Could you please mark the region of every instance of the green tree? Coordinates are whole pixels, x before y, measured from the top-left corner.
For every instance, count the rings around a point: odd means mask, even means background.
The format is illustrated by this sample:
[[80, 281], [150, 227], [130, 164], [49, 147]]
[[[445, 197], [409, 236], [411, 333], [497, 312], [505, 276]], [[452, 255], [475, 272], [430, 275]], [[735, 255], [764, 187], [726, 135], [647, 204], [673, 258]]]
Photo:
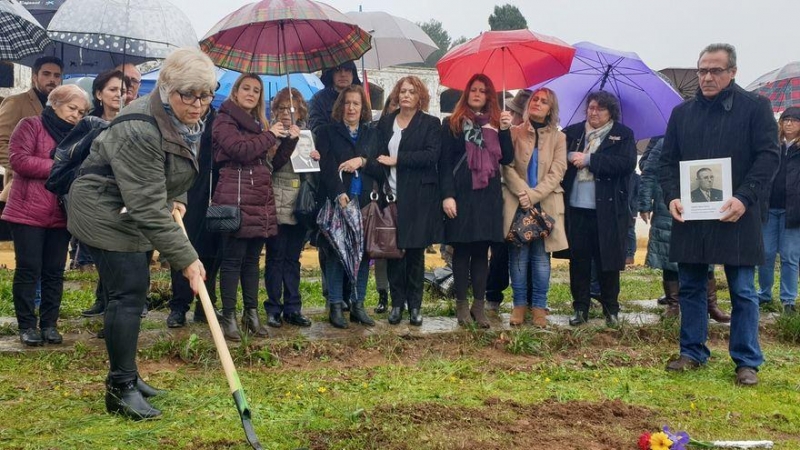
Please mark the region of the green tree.
[[438, 50], [429, 55], [424, 64], [427, 67], [434, 67], [438, 61], [449, 49], [451, 45], [451, 38], [448, 32], [443, 27], [441, 22], [433, 19], [426, 22], [416, 24], [420, 26], [439, 48]]
[[506, 5], [494, 7], [494, 13], [490, 15], [488, 20], [491, 30], [495, 31], [500, 30], [511, 30], [526, 29], [528, 28], [526, 20], [520, 11], [516, 6], [507, 3]]
[[463, 35], [458, 38], [452, 41], [451, 45], [451, 49], [457, 46], [467, 42], [469, 40], [464, 36]]

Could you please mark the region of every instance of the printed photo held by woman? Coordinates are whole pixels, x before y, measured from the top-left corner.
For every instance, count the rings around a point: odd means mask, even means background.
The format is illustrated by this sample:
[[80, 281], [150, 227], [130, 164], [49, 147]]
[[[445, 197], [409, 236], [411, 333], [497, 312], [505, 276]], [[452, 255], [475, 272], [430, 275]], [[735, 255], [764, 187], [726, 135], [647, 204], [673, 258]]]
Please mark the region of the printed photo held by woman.
[[[321, 127], [316, 134], [316, 143], [321, 155], [321, 187], [326, 197], [337, 207], [345, 208], [350, 201], [356, 201], [360, 205], [368, 205], [373, 180], [381, 181], [382, 175], [381, 171], [373, 173], [366, 166], [368, 156], [381, 142], [378, 131], [370, 126], [371, 112], [364, 90], [361, 86], [352, 85], [341, 92], [333, 108], [333, 123]], [[326, 261], [326, 278], [329, 307], [329, 321], [335, 328], [348, 328], [348, 324], [343, 315], [343, 304], [345, 268], [328, 241], [324, 238], [319, 238], [319, 245], [325, 247], [329, 256]], [[364, 305], [369, 268], [368, 257], [364, 253], [350, 293], [350, 321], [373, 327], [374, 321], [367, 315]]]
[[[291, 99], [289, 88], [284, 88], [277, 93], [271, 104], [273, 122], [292, 132], [292, 136], [280, 139], [270, 152], [275, 154], [272, 160], [273, 170], [272, 185], [277, 215], [278, 233], [268, 238], [266, 242], [267, 249], [265, 273], [264, 277], [267, 294], [267, 300], [263, 303], [268, 317], [267, 325], [280, 328], [284, 322], [301, 327], [311, 326], [311, 321], [301, 313], [302, 301], [300, 289], [300, 257], [308, 230], [305, 225], [299, 223], [294, 215], [294, 210], [302, 179], [313, 175], [295, 173], [292, 165], [286, 158], [278, 155], [291, 154], [298, 143], [299, 130], [307, 128], [308, 106], [297, 89], [291, 89]], [[310, 159], [319, 160], [319, 152], [313, 151], [309, 154]], [[292, 120], [291, 105], [294, 105], [294, 124]]]
[[153, 418], [162, 414], [145, 399], [160, 392], [142, 382], [136, 363], [137, 346], [142, 312], [149, 286], [149, 252], [154, 249], [166, 258], [171, 267], [183, 272], [195, 293], [204, 281], [205, 271], [192, 245], [172, 216], [173, 209], [185, 213], [185, 194], [197, 176], [197, 150], [205, 124], [202, 120], [211, 102], [216, 85], [216, 70], [210, 59], [198, 49], [177, 49], [164, 60], [154, 92], [131, 103], [119, 116], [137, 114], [136, 118], [111, 126], [94, 141], [91, 152], [80, 168], [79, 176], [72, 184], [67, 205], [69, 231], [88, 247], [106, 289], [108, 300], [104, 319], [105, 339], [109, 362], [105, 401], [107, 411], [133, 419]]
[[765, 254], [765, 263], [757, 269], [759, 283], [758, 296], [760, 305], [771, 303], [774, 279], [776, 255], [780, 255], [780, 280], [779, 297], [784, 313], [792, 314], [796, 312], [795, 303], [798, 292], [798, 265], [800, 261], [800, 190], [798, 186], [800, 182], [800, 107], [790, 107], [783, 112], [779, 119], [780, 157], [780, 165], [774, 179], [766, 208], [768, 212], [768, 218], [763, 230], [763, 235]]
[[296, 126], [286, 129], [280, 121], [269, 127], [265, 114], [263, 83], [259, 76], [252, 74], [242, 74], [233, 85], [230, 96], [221, 106], [214, 122], [212, 134], [215, 163], [220, 167], [220, 174], [213, 200], [213, 205], [234, 205], [241, 211], [241, 224], [238, 231], [227, 233], [222, 237], [222, 259], [220, 269], [220, 289], [223, 311], [223, 331], [226, 338], [233, 341], [241, 341], [236, 315], [237, 290], [241, 282], [244, 310], [241, 321], [246, 331], [262, 337], [267, 336], [268, 332], [261, 324], [258, 313], [259, 261], [265, 239], [278, 234], [278, 224], [272, 185], [272, 165], [279, 159], [284, 165], [291, 152], [286, 146], [276, 154], [272, 162], [268, 161], [268, 150], [276, 144], [278, 138], [298, 138], [300, 129]]
[[[56, 87], [48, 96], [48, 105], [39, 116], [28, 117], [21, 120], [9, 138], [9, 163], [14, 172], [14, 183], [1, 218], [10, 224], [14, 247], [16, 265], [12, 288], [12, 294], [21, 342], [33, 346], [45, 343], [60, 344], [64, 340], [57, 329], [63, 290], [63, 277], [70, 235], [67, 229], [67, 218], [57, 196], [46, 189], [45, 184], [53, 165], [52, 152], [57, 145], [89, 110], [89, 99], [85, 92], [77, 86], [69, 85]], [[38, 321], [34, 302], [39, 280], [41, 284], [41, 299]]]
[[590, 303], [590, 290], [592, 262], [596, 265], [600, 288], [600, 299], [608, 326], [618, 326], [620, 273], [625, 267], [628, 227], [631, 217], [628, 191], [630, 174], [634, 171], [636, 162], [636, 147], [632, 130], [619, 122], [620, 108], [618, 99], [610, 92], [598, 91], [588, 95], [586, 109], [586, 120], [563, 129], [567, 137], [568, 167], [562, 184], [568, 204], [565, 216], [569, 248], [567, 252], [570, 263], [570, 287], [573, 298], [574, 315], [569, 322], [573, 327], [587, 322]]
[[[501, 189], [501, 166], [511, 163], [515, 155], [510, 131], [512, 116], [507, 110], [501, 113], [495, 88], [490, 79], [482, 74], [476, 74], [469, 81], [451, 116], [444, 120], [442, 127], [442, 149], [439, 162], [439, 172], [443, 210], [445, 214], [445, 242], [453, 247], [453, 271], [456, 295], [457, 320], [460, 325], [468, 325], [475, 321], [481, 328], [489, 328], [489, 323], [484, 310], [486, 285], [488, 272], [488, 249], [491, 242], [503, 242], [506, 234], [503, 225], [503, 201]], [[470, 282], [474, 299], [471, 308], [468, 302], [467, 293]]]
[[510, 323], [513, 327], [524, 324], [526, 311], [530, 310], [533, 325], [544, 328], [547, 324], [547, 296], [549, 289], [551, 265], [550, 253], [568, 248], [564, 220], [564, 208], [563, 189], [560, 184], [567, 169], [566, 146], [566, 137], [558, 128], [559, 120], [557, 95], [546, 87], [532, 93], [526, 106], [522, 124], [511, 129], [514, 146], [514, 161], [503, 170], [505, 184], [504, 195], [504, 230], [509, 230], [518, 207], [524, 210], [535, 208], [553, 218], [555, 223], [551, 233], [545, 239], [536, 239], [521, 246], [509, 245], [509, 269], [513, 294], [513, 306]]
[[423, 296], [425, 249], [430, 245], [441, 241], [443, 220], [441, 208], [437, 167], [441, 150], [441, 125], [439, 119], [426, 113], [431, 99], [425, 84], [416, 76], [407, 76], [399, 80], [390, 94], [390, 101], [400, 106], [397, 110], [380, 118], [378, 127], [385, 144], [381, 146], [378, 157], [369, 159], [368, 165], [372, 170], [384, 172], [387, 181], [383, 191], [395, 196], [397, 209], [397, 245], [406, 252], [401, 259], [386, 260], [391, 298], [391, 311], [388, 318], [389, 324], [399, 324], [404, 310], [408, 306], [410, 324], [416, 326], [422, 325], [421, 309]]

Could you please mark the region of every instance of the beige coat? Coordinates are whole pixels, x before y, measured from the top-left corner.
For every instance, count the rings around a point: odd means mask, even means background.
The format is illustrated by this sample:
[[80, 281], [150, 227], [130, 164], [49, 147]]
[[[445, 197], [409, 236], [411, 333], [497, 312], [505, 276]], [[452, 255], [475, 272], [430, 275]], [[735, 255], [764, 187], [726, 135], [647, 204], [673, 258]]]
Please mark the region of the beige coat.
[[10, 137], [16, 126], [23, 118], [41, 115], [43, 109], [40, 100], [32, 87], [28, 91], [5, 98], [0, 106], [0, 164], [5, 170], [5, 174], [3, 182], [3, 189], [0, 193], [0, 201], [7, 201], [8, 196], [11, 188], [10, 186], [13, 176], [9, 161], [9, 143]]
[[538, 175], [538, 183], [534, 188], [529, 187], [527, 173], [535, 142], [534, 128], [528, 123], [511, 128], [515, 156], [513, 162], [503, 168], [505, 186], [503, 190], [504, 206], [504, 230], [509, 230], [519, 203], [516, 193], [526, 190], [533, 204], [539, 203], [542, 210], [555, 219], [553, 232], [545, 240], [545, 252], [552, 252], [566, 249], [568, 245], [564, 221], [564, 191], [560, 184], [567, 167], [566, 136], [554, 127], [546, 127], [539, 130]]

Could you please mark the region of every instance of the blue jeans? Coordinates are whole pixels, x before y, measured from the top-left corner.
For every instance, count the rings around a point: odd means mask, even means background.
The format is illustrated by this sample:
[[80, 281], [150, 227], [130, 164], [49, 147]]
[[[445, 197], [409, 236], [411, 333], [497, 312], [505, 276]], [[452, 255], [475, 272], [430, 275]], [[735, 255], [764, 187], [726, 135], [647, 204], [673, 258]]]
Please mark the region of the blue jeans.
[[800, 259], [800, 228], [785, 228], [786, 209], [769, 209], [768, 220], [763, 229], [763, 238], [765, 250], [765, 264], [758, 267], [758, 275], [759, 283], [758, 298], [760, 303], [767, 303], [772, 301], [772, 289], [774, 281], [775, 263], [776, 255], [780, 254], [780, 302], [787, 305], [794, 305], [798, 292], [798, 263]]
[[[732, 307], [732, 315], [729, 348], [729, 353], [737, 368], [748, 367], [756, 369], [764, 362], [758, 341], [759, 309], [754, 280], [755, 266], [737, 266], [725, 265], [724, 268], [730, 291]], [[680, 285], [679, 296], [681, 312], [680, 354], [701, 363], [705, 363], [711, 354], [706, 345], [708, 326], [707, 293], [708, 265], [679, 263], [679, 279]]]
[[[328, 292], [328, 301], [330, 305], [343, 303], [343, 298], [345, 271], [344, 267], [338, 256], [332, 250], [326, 261], [326, 280]], [[363, 303], [365, 296], [369, 272], [369, 259], [365, 254], [358, 269], [355, 289], [351, 290], [350, 297], [351, 303]]]
[[[547, 308], [547, 297], [551, 268], [549, 254], [545, 252], [543, 240], [537, 239], [529, 244], [518, 247], [514, 245], [509, 245], [509, 270], [513, 295], [513, 307], [527, 306], [542, 308]], [[531, 281], [531, 304], [528, 303], [528, 276]]]

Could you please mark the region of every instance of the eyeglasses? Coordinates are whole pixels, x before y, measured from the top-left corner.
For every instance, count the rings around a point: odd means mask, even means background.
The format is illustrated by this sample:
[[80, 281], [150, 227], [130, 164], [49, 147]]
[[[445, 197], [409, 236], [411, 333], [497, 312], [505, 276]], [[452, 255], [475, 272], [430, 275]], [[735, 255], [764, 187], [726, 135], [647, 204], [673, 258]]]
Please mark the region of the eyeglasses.
[[705, 77], [708, 73], [715, 77], [719, 76], [723, 73], [731, 69], [729, 68], [721, 68], [715, 67], [717, 68], [699, 68], [696, 73], [697, 73], [698, 77]]
[[129, 81], [131, 85], [137, 86], [141, 84], [141, 80], [132, 77], [128, 77], [128, 81]]
[[281, 112], [289, 112], [291, 108], [289, 107], [291, 106], [278, 106], [276, 109], [276, 111]]
[[800, 123], [800, 119], [799, 119], [792, 117], [784, 117], [786, 118], [782, 118], [781, 121], [783, 123], [791, 123], [795, 124]]
[[213, 99], [213, 95], [207, 93], [197, 96], [192, 93], [188, 93], [177, 91], [180, 97], [182, 102], [186, 105], [194, 105], [198, 99], [203, 106], [210, 104]]
[[589, 112], [594, 112], [598, 113], [607, 112], [608, 110], [607, 108], [591, 106], [592, 107], [588, 107], [587, 110]]

